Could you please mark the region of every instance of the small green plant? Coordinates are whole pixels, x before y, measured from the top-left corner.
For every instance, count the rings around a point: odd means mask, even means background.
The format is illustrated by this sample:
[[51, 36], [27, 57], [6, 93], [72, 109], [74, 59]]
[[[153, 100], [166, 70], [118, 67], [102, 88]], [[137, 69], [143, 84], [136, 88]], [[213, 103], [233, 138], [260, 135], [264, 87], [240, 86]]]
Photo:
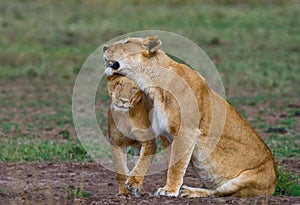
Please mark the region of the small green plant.
[[58, 133], [61, 137], [62, 136], [63, 139], [69, 140], [71, 137], [71, 133], [67, 130], [62, 130]]
[[5, 194], [6, 191], [2, 189], [0, 189], [0, 196]]
[[74, 186], [75, 185], [71, 185], [71, 187], [70, 185], [67, 191], [67, 196], [73, 198], [89, 198], [93, 195], [92, 194], [91, 192], [87, 192], [79, 188]]
[[278, 167], [276, 171], [277, 177], [277, 179], [275, 191], [274, 195], [278, 195], [295, 196], [300, 196], [300, 184], [299, 186], [300, 181], [299, 176], [295, 176], [295, 175], [284, 170], [283, 169], [282, 167]]

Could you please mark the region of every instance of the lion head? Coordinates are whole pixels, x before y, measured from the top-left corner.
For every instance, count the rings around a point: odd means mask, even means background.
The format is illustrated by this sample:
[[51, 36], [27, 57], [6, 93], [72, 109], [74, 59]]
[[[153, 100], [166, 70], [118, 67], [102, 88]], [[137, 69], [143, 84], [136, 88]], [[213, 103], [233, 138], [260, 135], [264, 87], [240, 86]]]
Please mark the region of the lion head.
[[162, 43], [160, 39], [156, 36], [149, 36], [145, 38], [127, 38], [113, 43], [109, 45], [103, 46], [103, 58], [105, 62], [106, 66], [105, 72], [107, 76], [111, 76], [116, 73], [118, 74], [125, 75], [130, 78], [130, 73], [135, 72], [130, 68], [135, 67], [135, 63], [141, 63], [135, 59], [141, 59], [145, 58], [146, 59], [156, 54], [160, 48]]
[[141, 101], [142, 96], [142, 92], [139, 88], [136, 83], [129, 79], [124, 76], [118, 75], [114, 75], [110, 77], [108, 77], [108, 83], [107, 85], [110, 97], [111, 97], [112, 103], [111, 101], [111, 106], [113, 106], [113, 109], [120, 111], [127, 111], [131, 108], [135, 107], [135, 105]]

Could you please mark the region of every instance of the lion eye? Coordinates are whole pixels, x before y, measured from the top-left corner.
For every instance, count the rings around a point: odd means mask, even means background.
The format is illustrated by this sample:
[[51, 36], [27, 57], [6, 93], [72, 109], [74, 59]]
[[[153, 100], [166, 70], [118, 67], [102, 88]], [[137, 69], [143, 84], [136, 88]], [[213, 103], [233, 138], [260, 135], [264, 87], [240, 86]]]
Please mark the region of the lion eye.
[[139, 89], [134, 87], [133, 87], [132, 90], [132, 92], [135, 92]]

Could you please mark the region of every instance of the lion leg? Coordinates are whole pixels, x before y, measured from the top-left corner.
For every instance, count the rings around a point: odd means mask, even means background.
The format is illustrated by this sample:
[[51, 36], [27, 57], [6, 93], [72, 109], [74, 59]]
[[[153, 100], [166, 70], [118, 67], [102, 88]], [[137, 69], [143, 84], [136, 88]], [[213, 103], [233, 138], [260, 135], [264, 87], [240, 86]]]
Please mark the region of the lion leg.
[[170, 161], [170, 156], [171, 154], [170, 149], [169, 145], [170, 146], [172, 142], [170, 140], [164, 136], [160, 136], [160, 138], [162, 145], [163, 148], [166, 156], [167, 161], [168, 165]]
[[125, 183], [129, 172], [127, 165], [127, 156], [126, 149], [122, 147], [114, 145], [111, 145], [111, 150], [113, 163], [114, 165], [116, 178], [118, 185], [119, 189], [119, 193], [116, 195], [124, 195], [126, 196], [131, 194], [131, 192], [125, 187]]
[[171, 150], [171, 154], [170, 158], [169, 167], [167, 175], [167, 181], [166, 185], [162, 188], [159, 188], [155, 193], [156, 196], [168, 196], [177, 197], [179, 194], [180, 186], [181, 188], [183, 182], [183, 178], [191, 158], [191, 156], [193, 152], [194, 145], [193, 141], [187, 140], [185, 139], [181, 136], [176, 136], [178, 137], [174, 137], [172, 144]]
[[[236, 177], [230, 180], [218, 187], [214, 190], [199, 188], [193, 188], [186, 186], [182, 186], [180, 193], [180, 197], [196, 197], [219, 196], [250, 196], [267, 195], [271, 195], [273, 188], [270, 188], [268, 184], [263, 183], [264, 174], [263, 170], [259, 170], [253, 169], [255, 170], [248, 170], [244, 171]], [[264, 176], [267, 177], [269, 176]]]
[[216, 190], [201, 188], [194, 188], [186, 186], [182, 186], [180, 192], [179, 196], [182, 197], [192, 197], [190, 198], [199, 197], [218, 196], [230, 196], [244, 188], [246, 184], [247, 184], [249, 180], [245, 179], [245, 178], [242, 173], [241, 175], [230, 180], [215, 189]]
[[275, 190], [276, 182], [276, 177], [273, 160], [269, 160], [254, 169], [246, 170], [242, 172], [236, 177], [232, 179], [220, 186], [216, 188], [214, 195], [217, 196], [237, 196], [241, 197], [246, 196], [271, 196]]
[[155, 196], [169, 196], [176, 197], [179, 195], [179, 191], [181, 186], [183, 182], [183, 177], [187, 168], [189, 160], [190, 160], [190, 156], [187, 155], [180, 160], [174, 165], [171, 167], [169, 167], [167, 175], [167, 181], [166, 185], [162, 188], [160, 188], [155, 192]]
[[130, 190], [136, 197], [139, 197], [145, 194], [141, 189], [144, 178], [150, 167], [156, 151], [156, 140], [153, 140], [142, 143], [142, 146], [140, 156], [135, 166], [131, 172], [130, 173], [125, 183], [125, 185], [129, 191]]
[[180, 197], [188, 197], [192, 198], [199, 197], [207, 197], [213, 195], [214, 191], [215, 190], [211, 190], [202, 188], [197, 188], [189, 187], [185, 185], [183, 185], [180, 190], [179, 198]]

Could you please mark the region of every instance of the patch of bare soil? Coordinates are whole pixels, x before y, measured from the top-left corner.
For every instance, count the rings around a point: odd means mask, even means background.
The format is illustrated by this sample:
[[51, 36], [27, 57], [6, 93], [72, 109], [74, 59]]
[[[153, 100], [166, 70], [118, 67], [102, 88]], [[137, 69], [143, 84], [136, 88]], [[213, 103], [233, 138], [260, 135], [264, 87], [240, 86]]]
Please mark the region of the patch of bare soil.
[[[276, 204], [300, 204], [300, 197], [289, 197], [283, 196], [263, 197], [241, 198], [232, 197], [212, 198], [214, 197], [189, 199], [190, 198], [174, 198], [149, 196], [138, 198], [132, 196], [127, 198], [116, 196], [117, 192], [117, 185], [113, 172], [109, 171], [96, 163], [2, 163], [0, 166], [0, 205], [13, 204], [36, 204], [40, 205], [53, 204], [207, 204]], [[153, 175], [147, 176], [145, 182], [144, 189], [153, 194], [157, 188], [164, 185], [166, 177], [166, 172], [162, 172]], [[199, 182], [189, 167], [185, 177], [185, 184], [196, 186]]]
[[[278, 163], [279, 165], [284, 167], [285, 170], [289, 170], [288, 171], [299, 175], [300, 173], [300, 159], [295, 160], [291, 160], [283, 159], [285, 160], [278, 161], [277, 165]], [[299, 182], [300, 183], [300, 180], [299, 178]], [[300, 184], [299, 183], [299, 186], [300, 186]]]

